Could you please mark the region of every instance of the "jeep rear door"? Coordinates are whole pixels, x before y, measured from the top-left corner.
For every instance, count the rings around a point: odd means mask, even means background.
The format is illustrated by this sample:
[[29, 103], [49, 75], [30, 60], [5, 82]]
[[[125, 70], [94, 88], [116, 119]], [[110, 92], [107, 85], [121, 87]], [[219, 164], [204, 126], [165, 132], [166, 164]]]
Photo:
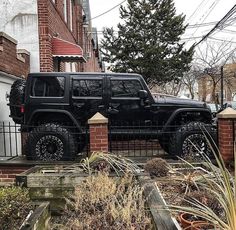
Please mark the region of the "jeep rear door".
[[72, 94], [71, 109], [73, 113], [77, 120], [79, 120], [82, 124], [82, 125], [86, 124], [87, 120], [91, 118], [96, 112], [99, 112], [105, 115], [104, 112], [106, 107], [104, 101], [104, 89], [103, 91], [104, 80], [103, 76], [81, 75], [75, 76], [77, 75], [73, 75], [72, 78]]

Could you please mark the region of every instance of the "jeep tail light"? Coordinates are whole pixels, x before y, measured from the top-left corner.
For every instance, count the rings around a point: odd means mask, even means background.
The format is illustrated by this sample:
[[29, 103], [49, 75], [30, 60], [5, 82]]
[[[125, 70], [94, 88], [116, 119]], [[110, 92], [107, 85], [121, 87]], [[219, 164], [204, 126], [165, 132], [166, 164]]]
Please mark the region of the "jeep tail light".
[[20, 112], [22, 113], [26, 112], [25, 111], [24, 105], [21, 105], [20, 108]]

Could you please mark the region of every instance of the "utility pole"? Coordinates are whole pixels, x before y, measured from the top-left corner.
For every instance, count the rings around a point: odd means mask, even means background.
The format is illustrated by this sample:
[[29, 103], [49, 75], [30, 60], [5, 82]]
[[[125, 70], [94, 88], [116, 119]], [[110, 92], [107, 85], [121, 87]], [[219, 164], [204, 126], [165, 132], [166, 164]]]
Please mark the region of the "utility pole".
[[221, 108], [223, 108], [224, 100], [223, 102], [224, 98], [224, 84], [223, 86], [224, 81], [223, 70], [224, 66], [221, 66], [221, 76], [220, 81], [221, 79]]

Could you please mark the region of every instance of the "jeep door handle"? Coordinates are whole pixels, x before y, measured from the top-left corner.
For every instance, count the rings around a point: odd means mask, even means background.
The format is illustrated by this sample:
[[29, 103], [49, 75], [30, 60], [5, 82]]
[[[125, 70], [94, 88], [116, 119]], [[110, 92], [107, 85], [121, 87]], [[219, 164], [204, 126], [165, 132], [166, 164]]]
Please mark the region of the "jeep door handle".
[[113, 108], [117, 109], [120, 105], [120, 103], [109, 103], [109, 105], [112, 109]]
[[110, 107], [109, 107], [107, 111], [108, 113], [112, 114], [116, 114], [120, 111], [114, 108]]
[[100, 109], [104, 109], [105, 107], [105, 105], [99, 105], [98, 108]]
[[73, 107], [74, 106], [77, 108], [81, 108], [86, 104], [84, 103], [73, 103]]

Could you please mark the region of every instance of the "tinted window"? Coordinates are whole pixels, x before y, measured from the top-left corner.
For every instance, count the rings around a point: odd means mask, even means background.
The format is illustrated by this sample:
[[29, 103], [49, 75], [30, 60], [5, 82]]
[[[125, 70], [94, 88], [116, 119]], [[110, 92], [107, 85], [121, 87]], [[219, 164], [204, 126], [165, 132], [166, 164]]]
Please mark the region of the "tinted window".
[[138, 97], [139, 95], [139, 91], [142, 90], [142, 87], [139, 81], [135, 80], [111, 80], [111, 85], [112, 97]]
[[85, 97], [101, 97], [102, 95], [102, 80], [96, 80], [90, 79], [92, 80], [86, 79], [82, 79], [78, 80], [73, 80], [73, 94], [74, 96]]
[[64, 87], [65, 81], [64, 77], [60, 77], [48, 76], [50, 77], [40, 78], [34, 78], [32, 82], [31, 95], [37, 97], [60, 97], [64, 96]]

